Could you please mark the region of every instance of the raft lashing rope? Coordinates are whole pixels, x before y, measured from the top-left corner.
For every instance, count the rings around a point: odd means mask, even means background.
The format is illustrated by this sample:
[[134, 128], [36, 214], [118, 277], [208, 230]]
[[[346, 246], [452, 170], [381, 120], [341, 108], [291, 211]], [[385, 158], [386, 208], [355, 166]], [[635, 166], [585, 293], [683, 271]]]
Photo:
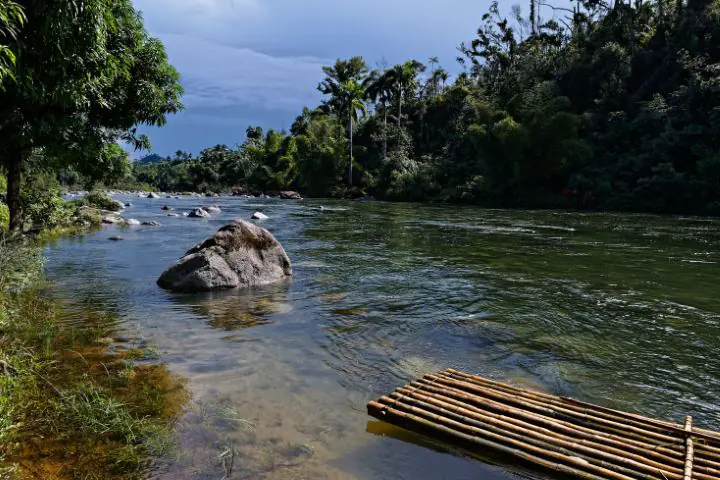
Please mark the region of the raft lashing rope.
[[720, 480], [720, 433], [693, 427], [691, 417], [686, 417], [684, 425], [657, 420], [564, 397], [526, 390], [478, 376], [449, 369], [437, 374], [427, 375], [367, 405], [369, 415], [394, 425], [459, 446], [470, 452], [481, 454], [491, 451], [560, 473], [586, 479], [647, 480]]

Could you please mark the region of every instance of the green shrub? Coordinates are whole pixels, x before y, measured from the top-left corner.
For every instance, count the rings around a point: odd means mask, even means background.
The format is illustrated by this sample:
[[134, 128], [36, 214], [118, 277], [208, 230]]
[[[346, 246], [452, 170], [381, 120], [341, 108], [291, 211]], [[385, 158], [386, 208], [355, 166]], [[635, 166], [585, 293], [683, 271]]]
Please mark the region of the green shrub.
[[32, 222], [33, 227], [40, 228], [54, 227], [68, 221], [72, 213], [72, 209], [68, 205], [56, 192], [50, 191], [31, 190], [22, 193], [22, 200], [26, 219]]
[[0, 193], [6, 193], [7, 189], [7, 182], [6, 177], [0, 174]]
[[95, 192], [87, 195], [81, 199], [74, 202], [78, 205], [83, 205], [105, 210], [113, 211], [116, 212], [122, 210], [123, 206], [121, 202], [111, 199], [108, 195], [101, 193]]
[[7, 205], [1, 202], [0, 203], [0, 231], [7, 231], [9, 224], [9, 210]]

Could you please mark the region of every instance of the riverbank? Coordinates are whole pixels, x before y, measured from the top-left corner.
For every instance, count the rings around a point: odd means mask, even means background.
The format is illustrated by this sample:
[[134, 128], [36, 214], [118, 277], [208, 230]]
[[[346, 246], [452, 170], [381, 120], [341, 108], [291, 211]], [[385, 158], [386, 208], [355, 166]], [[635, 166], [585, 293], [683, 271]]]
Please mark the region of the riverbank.
[[51, 235], [46, 231], [32, 240], [0, 240], [0, 478], [87, 479], [139, 478], [149, 465], [151, 457], [167, 454], [172, 445], [170, 429], [177, 418], [187, 397], [182, 381], [173, 375], [158, 361], [154, 348], [138, 335], [130, 336], [119, 327], [112, 315], [99, 309], [70, 307], [53, 299], [51, 286], [44, 281], [42, 248], [38, 238]]

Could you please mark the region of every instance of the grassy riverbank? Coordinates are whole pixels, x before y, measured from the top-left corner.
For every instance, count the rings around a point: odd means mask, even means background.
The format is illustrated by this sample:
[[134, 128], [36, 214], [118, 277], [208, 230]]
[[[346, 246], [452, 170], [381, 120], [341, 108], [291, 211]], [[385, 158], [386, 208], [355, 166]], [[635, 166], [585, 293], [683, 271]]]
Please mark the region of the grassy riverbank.
[[85, 307], [80, 310], [53, 301], [49, 286], [43, 282], [43, 252], [37, 242], [11, 243], [6, 239], [0, 241], [0, 478], [84, 479], [135, 478], [148, 467], [150, 457], [165, 454], [172, 445], [169, 429], [179, 415], [186, 398], [183, 383], [156, 361], [157, 353], [140, 338], [124, 337], [112, 315]]

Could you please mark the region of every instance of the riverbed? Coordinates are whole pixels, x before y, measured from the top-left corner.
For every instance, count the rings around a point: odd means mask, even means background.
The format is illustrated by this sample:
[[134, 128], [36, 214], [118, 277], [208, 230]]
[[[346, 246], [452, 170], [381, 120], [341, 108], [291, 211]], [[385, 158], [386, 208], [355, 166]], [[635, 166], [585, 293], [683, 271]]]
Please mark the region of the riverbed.
[[[119, 321], [125, 338], [143, 338], [172, 372], [184, 379], [191, 396], [174, 430], [177, 448], [150, 466], [147, 478], [175, 479], [258, 478], [438, 479], [542, 477], [516, 465], [482, 461], [371, 419], [365, 413], [365, 403], [420, 375], [451, 367], [541, 390], [674, 421], [692, 414], [696, 424], [720, 430], [720, 244], [720, 221], [714, 219], [616, 214], [490, 210], [468, 207], [319, 200], [291, 201], [230, 198], [155, 199], [116, 197], [133, 203], [123, 217], [159, 221], [161, 227], [107, 227], [100, 232], [59, 241], [47, 249], [47, 275], [53, 283], [52, 294], [67, 305], [67, 322], [77, 322], [72, 307], [108, 312]], [[191, 295], [167, 293], [154, 284], [161, 272], [187, 250], [236, 217], [247, 219], [257, 210], [270, 217], [261, 223], [280, 240], [294, 264], [293, 282], [251, 290]], [[166, 216], [165, 204], [180, 212], [211, 202], [219, 205], [223, 213], [208, 220]]]

